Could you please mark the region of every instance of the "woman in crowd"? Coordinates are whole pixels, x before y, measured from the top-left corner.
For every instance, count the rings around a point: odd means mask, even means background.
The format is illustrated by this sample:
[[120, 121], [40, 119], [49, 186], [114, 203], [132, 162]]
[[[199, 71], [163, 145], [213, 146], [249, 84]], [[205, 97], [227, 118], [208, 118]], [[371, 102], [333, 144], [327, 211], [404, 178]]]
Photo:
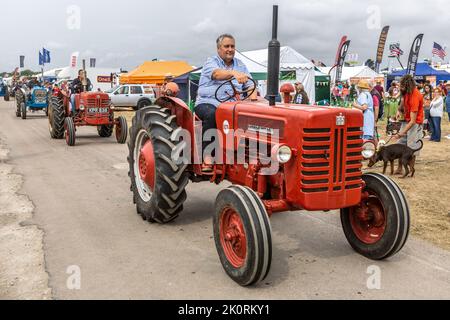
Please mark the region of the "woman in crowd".
[[344, 102], [344, 103], [348, 103], [349, 101], [349, 87], [347, 83], [345, 83], [342, 90], [342, 95]]
[[438, 87], [433, 90], [433, 99], [430, 104], [430, 119], [432, 124], [433, 130], [430, 141], [439, 142], [441, 141], [441, 120], [443, 116], [444, 104], [442, 94], [442, 90]]
[[364, 116], [363, 129], [363, 140], [374, 140], [375, 136], [375, 121], [374, 110], [373, 99], [370, 93], [371, 88], [369, 84], [366, 80], [360, 80], [357, 86], [360, 93], [356, 102], [353, 103], [353, 107], [358, 109], [362, 111]]
[[432, 122], [430, 118], [430, 107], [432, 99], [433, 91], [431, 85], [427, 84], [425, 84], [423, 88], [424, 94], [423, 92], [424, 103], [424, 107], [425, 119], [427, 120], [428, 128], [427, 126], [428, 135], [431, 136], [433, 132], [433, 126]]

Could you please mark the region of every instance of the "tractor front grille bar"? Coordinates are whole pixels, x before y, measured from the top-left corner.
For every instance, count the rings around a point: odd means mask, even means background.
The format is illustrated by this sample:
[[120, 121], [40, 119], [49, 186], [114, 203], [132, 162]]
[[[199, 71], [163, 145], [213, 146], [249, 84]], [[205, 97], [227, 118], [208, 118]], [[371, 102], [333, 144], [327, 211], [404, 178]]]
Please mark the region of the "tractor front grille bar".
[[324, 128], [304, 129], [301, 150], [301, 190], [306, 193], [331, 192], [336, 192], [358, 188], [362, 185], [362, 174], [361, 170], [362, 166], [362, 132], [361, 128]]

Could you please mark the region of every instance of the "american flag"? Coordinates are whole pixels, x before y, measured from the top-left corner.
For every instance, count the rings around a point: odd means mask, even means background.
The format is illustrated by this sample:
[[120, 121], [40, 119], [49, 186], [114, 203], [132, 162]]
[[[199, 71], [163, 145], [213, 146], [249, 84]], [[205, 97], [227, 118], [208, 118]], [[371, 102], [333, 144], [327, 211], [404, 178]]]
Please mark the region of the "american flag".
[[436, 55], [439, 56], [443, 61], [446, 55], [447, 55], [444, 49], [440, 45], [435, 42], [434, 41], [433, 52], [432, 50], [433, 55]]
[[403, 55], [404, 53], [402, 49], [400, 49], [400, 44], [398, 43], [394, 43], [396, 44], [391, 44], [390, 47], [391, 56], [398, 57]]

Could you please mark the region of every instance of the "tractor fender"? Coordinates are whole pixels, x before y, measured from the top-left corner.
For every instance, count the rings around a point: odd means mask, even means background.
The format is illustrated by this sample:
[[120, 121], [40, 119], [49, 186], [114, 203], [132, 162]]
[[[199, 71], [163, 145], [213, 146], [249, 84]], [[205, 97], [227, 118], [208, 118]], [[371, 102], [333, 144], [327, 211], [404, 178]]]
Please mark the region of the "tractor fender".
[[25, 98], [26, 98], [27, 94], [25, 90], [22, 88], [18, 88], [17, 90], [21, 91], [21, 95], [22, 93]]
[[193, 158], [196, 151], [195, 138], [195, 132], [196, 122], [200, 121], [190, 109], [183, 100], [175, 97], [162, 96], [155, 101], [155, 105], [165, 108], [171, 109], [171, 114], [176, 116], [177, 125], [188, 131], [191, 137], [191, 150], [193, 150], [192, 154]]
[[155, 101], [155, 104], [162, 106], [162, 105], [167, 104], [168, 100], [172, 102], [174, 106], [177, 106], [183, 108], [187, 111], [192, 114], [191, 110], [189, 108], [184, 101], [180, 99], [175, 97], [163, 96], [162, 96]]

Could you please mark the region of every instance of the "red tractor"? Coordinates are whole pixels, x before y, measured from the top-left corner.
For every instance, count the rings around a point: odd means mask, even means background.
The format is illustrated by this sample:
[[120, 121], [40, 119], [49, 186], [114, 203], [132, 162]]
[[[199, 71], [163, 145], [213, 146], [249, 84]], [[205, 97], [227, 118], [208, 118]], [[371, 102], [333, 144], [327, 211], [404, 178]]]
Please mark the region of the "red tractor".
[[76, 138], [76, 128], [82, 126], [96, 126], [99, 136], [107, 138], [111, 136], [115, 125], [115, 135], [118, 143], [123, 144], [127, 141], [128, 129], [126, 120], [122, 115], [114, 119], [114, 112], [111, 107], [111, 103], [108, 94], [101, 92], [82, 92], [79, 94], [75, 94], [75, 112], [72, 112], [70, 106], [70, 96], [65, 88], [55, 88], [50, 99], [49, 110], [49, 128], [50, 134], [53, 139], [60, 139], [65, 138], [66, 142], [69, 146], [74, 146]]
[[[154, 105], [137, 111], [130, 130], [129, 157], [129, 173], [134, 202], [138, 213], [148, 222], [167, 223], [177, 218], [187, 197], [186, 188], [189, 182], [209, 181], [218, 184], [227, 180], [234, 185], [221, 191], [216, 200], [213, 221], [214, 238], [220, 261], [227, 274], [240, 285], [249, 286], [262, 281], [269, 272], [272, 256], [272, 236], [269, 218], [274, 213], [295, 210], [326, 211], [339, 210], [344, 233], [353, 249], [367, 258], [378, 260], [386, 259], [401, 250], [407, 239], [409, 231], [409, 210], [406, 198], [398, 186], [388, 177], [378, 174], [362, 174], [363, 151], [370, 157], [368, 150], [364, 150], [362, 136], [363, 116], [360, 110], [274, 103], [278, 88], [280, 45], [276, 39], [277, 11], [275, 7], [273, 39], [269, 44], [268, 101], [249, 102], [245, 101], [223, 102], [217, 109], [216, 116], [220, 148], [216, 152], [216, 162], [211, 173], [203, 173], [201, 158], [201, 131], [198, 120], [183, 101], [175, 97], [161, 96]], [[240, 156], [246, 160], [242, 163], [236, 160]], [[275, 171], [268, 169], [276, 163]], [[235, 95], [240, 96], [241, 92], [234, 91]], [[275, 159], [269, 165], [267, 159]]]

